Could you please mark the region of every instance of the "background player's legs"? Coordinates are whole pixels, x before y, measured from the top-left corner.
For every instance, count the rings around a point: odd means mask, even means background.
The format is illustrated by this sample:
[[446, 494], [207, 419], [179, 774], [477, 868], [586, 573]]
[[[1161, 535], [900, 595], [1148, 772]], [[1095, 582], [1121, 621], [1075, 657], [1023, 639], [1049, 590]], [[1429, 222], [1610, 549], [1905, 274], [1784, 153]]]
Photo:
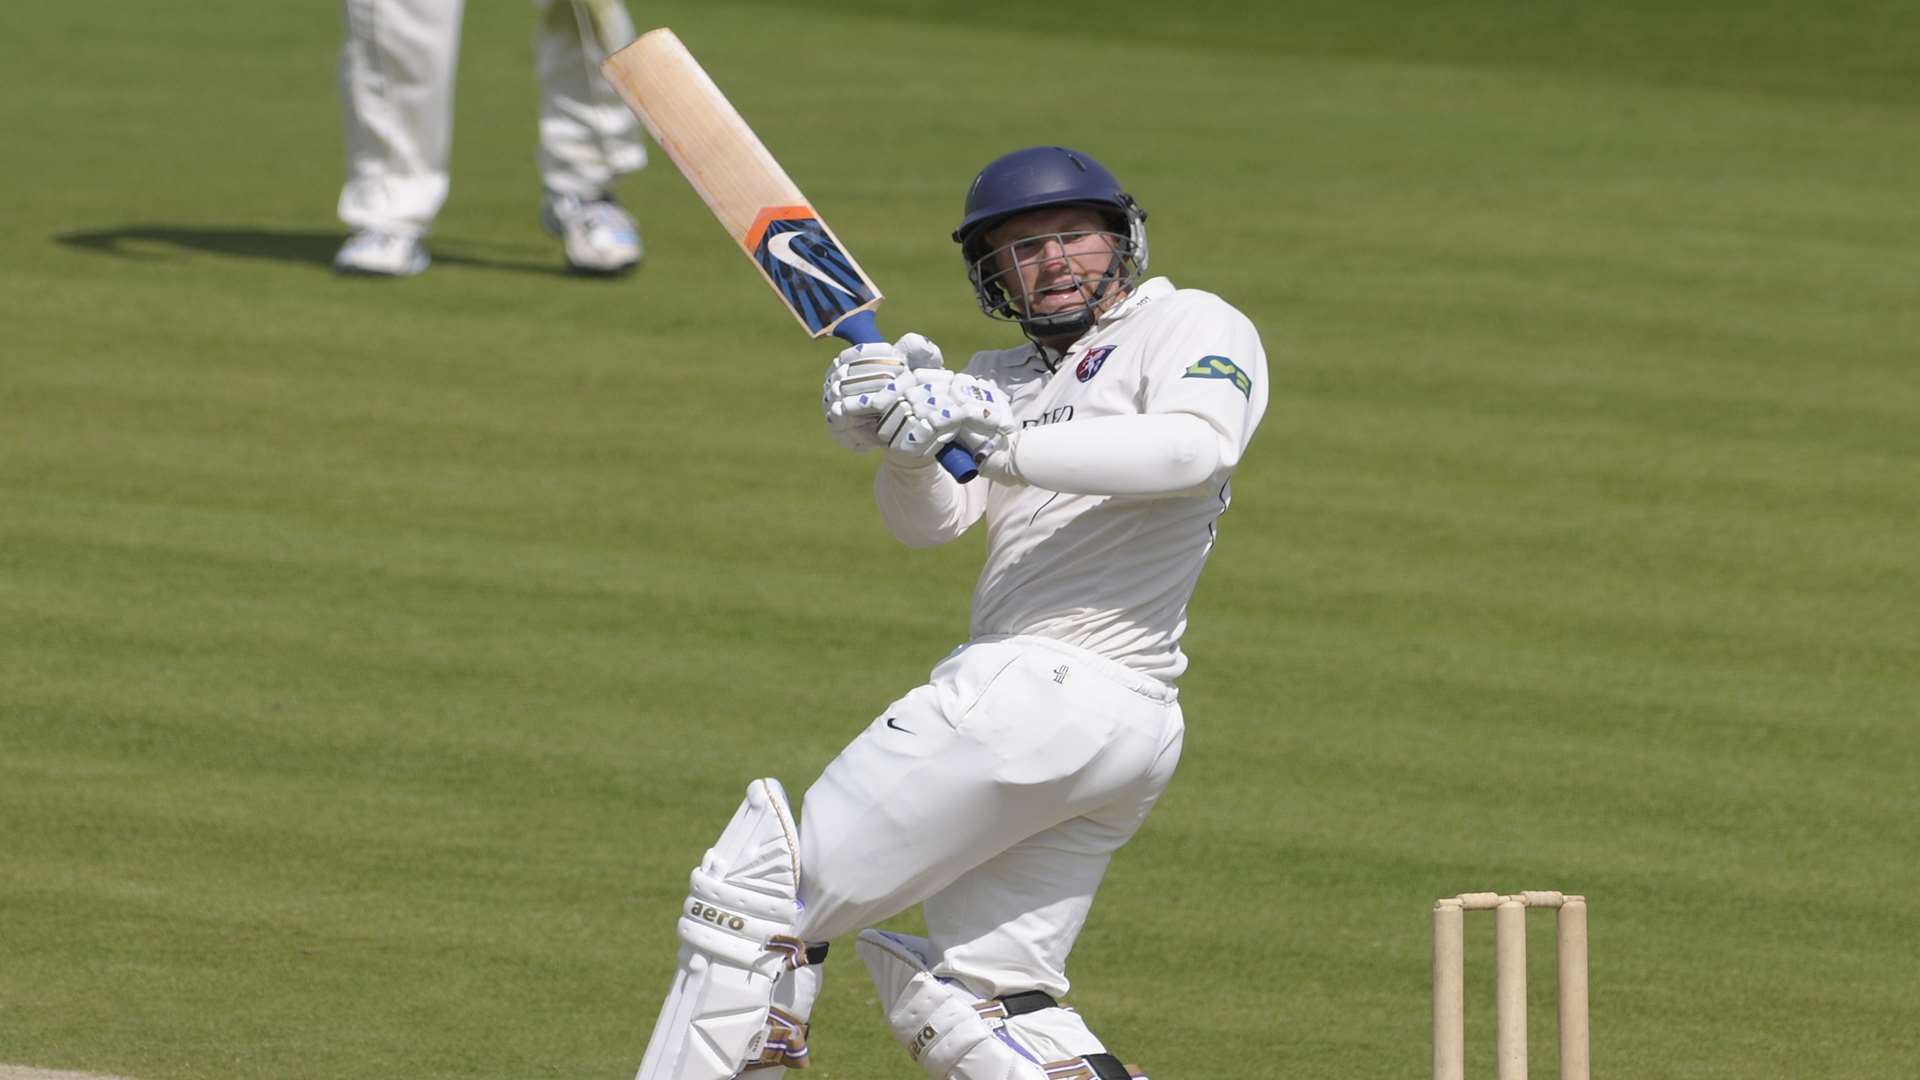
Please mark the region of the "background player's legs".
[[463, 0], [343, 0], [346, 36], [339, 67], [339, 82], [345, 125], [348, 175], [338, 203], [339, 216], [350, 228], [416, 236], [425, 233], [446, 198], [452, 131], [453, 91]]
[[647, 159], [637, 119], [600, 75], [599, 66], [606, 56], [631, 42], [636, 32], [626, 9], [618, 0], [535, 0], [541, 12], [536, 40], [536, 59], [539, 88], [539, 172], [548, 191], [589, 201], [606, 193], [618, 175], [641, 169]]
[[632, 268], [642, 253], [632, 217], [611, 200], [610, 190], [619, 175], [642, 168], [647, 160], [636, 117], [599, 73], [599, 66], [608, 54], [630, 43], [636, 32], [621, 0], [534, 0], [541, 13], [535, 47], [539, 87], [539, 170], [547, 195], [542, 207], [543, 225], [565, 243], [569, 264], [579, 271], [613, 274]]

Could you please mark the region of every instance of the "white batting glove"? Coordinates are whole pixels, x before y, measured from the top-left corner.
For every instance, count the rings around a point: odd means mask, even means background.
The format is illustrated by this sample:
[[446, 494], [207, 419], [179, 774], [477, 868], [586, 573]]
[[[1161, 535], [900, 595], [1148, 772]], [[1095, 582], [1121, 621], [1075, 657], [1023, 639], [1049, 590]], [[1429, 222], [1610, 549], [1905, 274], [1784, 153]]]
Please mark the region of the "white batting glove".
[[944, 367], [943, 353], [935, 343], [919, 333], [908, 333], [900, 338], [894, 343], [894, 347], [907, 361], [909, 368], [917, 371], [925, 369], [940, 369]]
[[914, 459], [928, 459], [936, 449], [953, 441], [982, 458], [1002, 450], [1017, 428], [1007, 395], [993, 382], [962, 373], [924, 370], [914, 372], [914, 383], [883, 419], [877, 430], [892, 455]]
[[889, 344], [869, 344], [848, 348], [836, 356], [828, 368], [823, 383], [821, 406], [829, 433], [842, 447], [857, 453], [885, 446], [876, 431], [879, 418], [898, 401], [909, 370], [906, 360]]
[[830, 435], [845, 448], [856, 453], [886, 446], [886, 441], [877, 435], [880, 419], [899, 403], [901, 394], [911, 383], [911, 373], [918, 368], [939, 368], [944, 360], [937, 346], [920, 334], [908, 334], [892, 345], [876, 343], [851, 347], [838, 354], [829, 366], [823, 383], [822, 410]]

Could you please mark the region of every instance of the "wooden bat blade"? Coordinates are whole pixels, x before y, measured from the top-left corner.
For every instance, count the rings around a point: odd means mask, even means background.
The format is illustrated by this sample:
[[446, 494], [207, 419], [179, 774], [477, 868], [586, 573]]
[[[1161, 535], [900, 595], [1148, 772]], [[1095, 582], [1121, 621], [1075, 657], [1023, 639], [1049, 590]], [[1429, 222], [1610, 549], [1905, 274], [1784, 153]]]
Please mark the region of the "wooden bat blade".
[[671, 29], [651, 30], [607, 59], [601, 70], [723, 226], [810, 335], [823, 337], [851, 316], [878, 307], [881, 293]]

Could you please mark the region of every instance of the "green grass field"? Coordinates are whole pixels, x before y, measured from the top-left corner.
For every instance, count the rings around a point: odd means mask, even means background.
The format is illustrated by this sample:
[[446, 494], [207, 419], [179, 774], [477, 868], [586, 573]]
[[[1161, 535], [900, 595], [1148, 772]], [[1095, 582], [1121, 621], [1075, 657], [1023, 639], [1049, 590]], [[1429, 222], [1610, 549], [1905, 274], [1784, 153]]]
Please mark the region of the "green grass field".
[[[1913, 1078], [1920, 1065], [1920, 78], [1920, 21], [1886, 0], [1566, 6], [1487, 0], [1077, 5], [633, 1], [638, 23], [675, 26], [889, 294], [885, 326], [928, 332], [954, 357], [1012, 342], [973, 310], [948, 233], [972, 172], [1007, 148], [1061, 141], [1101, 157], [1152, 212], [1154, 270], [1235, 300], [1266, 335], [1274, 396], [1192, 611], [1186, 762], [1163, 804], [1113, 870], [1075, 959], [1075, 1004], [1156, 1078], [1414, 1078], [1427, 1072], [1430, 900], [1468, 889], [1567, 888], [1592, 898], [1594, 1059], [1601, 1078]], [[0, 1062], [170, 1080], [629, 1076], [668, 975], [684, 877], [755, 775], [779, 774], [797, 794], [847, 739], [963, 636], [979, 537], [921, 554], [893, 545], [867, 500], [870, 471], [818, 431], [817, 378], [837, 345], [807, 344], [664, 158], [623, 185], [651, 249], [639, 275], [614, 284], [568, 278], [537, 224], [529, 5], [473, 3], [463, 44], [453, 188], [424, 278], [377, 284], [330, 276], [342, 151], [334, 78], [336, 5], [36, 5], [0, 34], [0, 136], [11, 178], [0, 218]], [[844, 949], [814, 1020], [818, 1080], [921, 1076], [887, 1036], [863, 970]], [[1472, 1066], [1491, 1071], [1491, 931], [1469, 936]], [[1535, 1075], [1552, 1075], [1551, 936], [1533, 937]]]

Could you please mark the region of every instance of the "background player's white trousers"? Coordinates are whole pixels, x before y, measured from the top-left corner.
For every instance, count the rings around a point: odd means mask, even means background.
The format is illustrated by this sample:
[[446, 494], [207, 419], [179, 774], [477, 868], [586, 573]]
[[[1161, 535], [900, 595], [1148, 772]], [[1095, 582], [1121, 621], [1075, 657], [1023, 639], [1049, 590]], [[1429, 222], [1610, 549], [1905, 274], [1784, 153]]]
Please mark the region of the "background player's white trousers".
[[957, 979], [982, 997], [1038, 989], [1061, 997], [1069, 989], [1065, 963], [1113, 852], [1131, 838], [1170, 779], [1178, 760], [1184, 728], [1173, 688], [1084, 650], [1041, 638], [1011, 637], [963, 645], [935, 668], [928, 682], [893, 704], [834, 760], [805, 795], [800, 825], [802, 915], [796, 933], [813, 942], [839, 937], [923, 902], [936, 975]]
[[[453, 97], [463, 0], [343, 0], [346, 34], [338, 71], [347, 143], [348, 175], [337, 206], [341, 220], [352, 228], [425, 233], [447, 196], [453, 125]], [[635, 118], [597, 72], [605, 52], [622, 47], [635, 36], [632, 22], [620, 0], [533, 0], [539, 16], [535, 53], [539, 92], [538, 164], [543, 185], [559, 194], [590, 197], [603, 193], [618, 174], [639, 169], [647, 160]]]

